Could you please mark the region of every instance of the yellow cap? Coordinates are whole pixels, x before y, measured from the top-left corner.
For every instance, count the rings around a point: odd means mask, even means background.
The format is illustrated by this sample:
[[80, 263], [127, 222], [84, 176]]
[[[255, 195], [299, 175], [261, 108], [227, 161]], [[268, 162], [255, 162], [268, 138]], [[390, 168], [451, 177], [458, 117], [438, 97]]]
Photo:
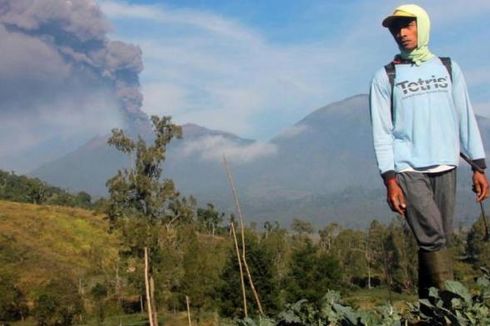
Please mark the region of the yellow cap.
[[383, 20], [382, 25], [385, 27], [389, 27], [396, 19], [404, 17], [411, 17], [416, 18], [416, 15], [413, 14], [403, 10], [395, 9], [395, 10], [392, 15], [391, 15], [387, 17]]

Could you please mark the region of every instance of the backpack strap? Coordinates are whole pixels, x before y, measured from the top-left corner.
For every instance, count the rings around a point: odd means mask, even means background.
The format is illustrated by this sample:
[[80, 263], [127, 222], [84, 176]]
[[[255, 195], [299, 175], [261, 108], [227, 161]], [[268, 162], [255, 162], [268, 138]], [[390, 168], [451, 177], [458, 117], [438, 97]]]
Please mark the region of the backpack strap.
[[[392, 122], [394, 125], [394, 114], [393, 103], [394, 83], [396, 76], [396, 70], [395, 65], [401, 63], [398, 56], [393, 60], [393, 61], [388, 64], [384, 66], [391, 88], [391, 94], [390, 107]], [[439, 57], [442, 63], [445, 67], [449, 74], [451, 82], [452, 82], [453, 78], [452, 77], [452, 65], [450, 57]]]
[[393, 124], [394, 122], [394, 117], [393, 104], [394, 82], [396, 75], [395, 61], [393, 61], [388, 64], [384, 66], [390, 85], [391, 92], [390, 107], [392, 122]]
[[449, 74], [451, 82], [452, 82], [453, 78], [452, 77], [452, 66], [451, 59], [448, 57], [439, 57], [439, 58], [447, 70]]
[[395, 63], [394, 61], [393, 61], [388, 64], [384, 66], [385, 70], [389, 80], [392, 89], [394, 86], [394, 81], [396, 76]]

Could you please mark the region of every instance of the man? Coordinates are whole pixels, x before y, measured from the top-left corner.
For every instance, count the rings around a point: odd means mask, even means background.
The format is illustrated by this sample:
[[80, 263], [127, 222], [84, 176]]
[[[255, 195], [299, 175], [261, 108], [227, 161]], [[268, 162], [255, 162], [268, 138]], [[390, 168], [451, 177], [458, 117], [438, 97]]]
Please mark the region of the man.
[[373, 78], [370, 91], [370, 108], [374, 145], [378, 166], [387, 190], [387, 201], [392, 210], [405, 217], [417, 241], [419, 248], [419, 297], [427, 299], [429, 286], [442, 288], [445, 280], [452, 279], [451, 263], [447, 251], [447, 244], [451, 232], [456, 188], [456, 170], [461, 152], [470, 158], [478, 169], [473, 171], [473, 183], [477, 201], [481, 202], [489, 196], [489, 184], [483, 171], [485, 167], [485, 155], [478, 127], [469, 99], [465, 82], [459, 66], [452, 60], [450, 68], [430, 52], [428, 45], [429, 40], [430, 20], [424, 9], [415, 5], [404, 5], [395, 9], [393, 14], [384, 19], [382, 25], [388, 28], [398, 45], [400, 52], [393, 61], [394, 79], [391, 84], [386, 68], [380, 69]]

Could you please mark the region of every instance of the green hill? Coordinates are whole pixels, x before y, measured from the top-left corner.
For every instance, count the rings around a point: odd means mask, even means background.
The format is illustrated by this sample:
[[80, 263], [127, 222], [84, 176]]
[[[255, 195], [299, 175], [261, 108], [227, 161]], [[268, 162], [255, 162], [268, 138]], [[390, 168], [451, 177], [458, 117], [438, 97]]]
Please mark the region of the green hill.
[[91, 195], [83, 191], [76, 194], [73, 194], [63, 189], [51, 185], [37, 178], [33, 178], [22, 175], [17, 175], [13, 172], [8, 172], [0, 170], [0, 200], [4, 200], [29, 203], [67, 206], [74, 207], [89, 208], [93, 207]]
[[14, 276], [16, 285], [26, 296], [27, 301], [31, 303], [38, 289], [50, 281], [59, 277], [71, 280], [75, 284], [79, 284], [81, 292], [85, 286], [89, 289], [97, 279], [105, 275], [115, 275], [117, 259], [117, 239], [115, 235], [111, 235], [106, 232], [107, 226], [102, 216], [83, 209], [55, 206], [39, 205], [0, 201], [0, 275]]

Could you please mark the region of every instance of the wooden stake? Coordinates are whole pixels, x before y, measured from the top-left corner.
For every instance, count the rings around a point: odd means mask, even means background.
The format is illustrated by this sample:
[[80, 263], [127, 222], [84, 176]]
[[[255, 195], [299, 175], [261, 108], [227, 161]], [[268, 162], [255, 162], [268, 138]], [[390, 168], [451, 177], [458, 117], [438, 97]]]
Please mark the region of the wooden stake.
[[187, 309], [188, 321], [188, 325], [191, 326], [192, 326], [191, 318], [190, 307], [189, 298], [186, 294], [186, 303]]
[[148, 316], [150, 324], [150, 326], [155, 326], [154, 323], [152, 309], [152, 302], [150, 294], [149, 275], [148, 251], [148, 247], [144, 247], [144, 257], [145, 269], [144, 273], [146, 294], [147, 304]]
[[235, 223], [231, 222], [231, 230], [233, 237], [237, 256], [240, 274], [240, 280], [242, 292], [243, 300], [243, 305], [245, 318], [247, 318], [248, 317], [247, 304], [245, 288], [243, 270], [240, 253], [239, 250], [238, 243], [235, 230], [234, 224]]
[[236, 208], [240, 221], [241, 234], [242, 246], [242, 257], [244, 266], [247, 273], [248, 278], [250, 286], [254, 295], [260, 314], [264, 316], [264, 314], [258, 294], [254, 286], [253, 280], [246, 260], [246, 251], [244, 229], [243, 216], [241, 210], [239, 202], [238, 195], [236, 189], [231, 172], [228, 165], [225, 155], [223, 155], [223, 162], [232, 191], [235, 201]]
[[152, 313], [154, 324], [156, 326], [158, 326], [157, 307], [156, 308], [155, 295], [154, 296], [155, 289], [154, 280], [153, 276], [150, 276], [150, 295], [152, 302], [152, 309], [153, 309]]

